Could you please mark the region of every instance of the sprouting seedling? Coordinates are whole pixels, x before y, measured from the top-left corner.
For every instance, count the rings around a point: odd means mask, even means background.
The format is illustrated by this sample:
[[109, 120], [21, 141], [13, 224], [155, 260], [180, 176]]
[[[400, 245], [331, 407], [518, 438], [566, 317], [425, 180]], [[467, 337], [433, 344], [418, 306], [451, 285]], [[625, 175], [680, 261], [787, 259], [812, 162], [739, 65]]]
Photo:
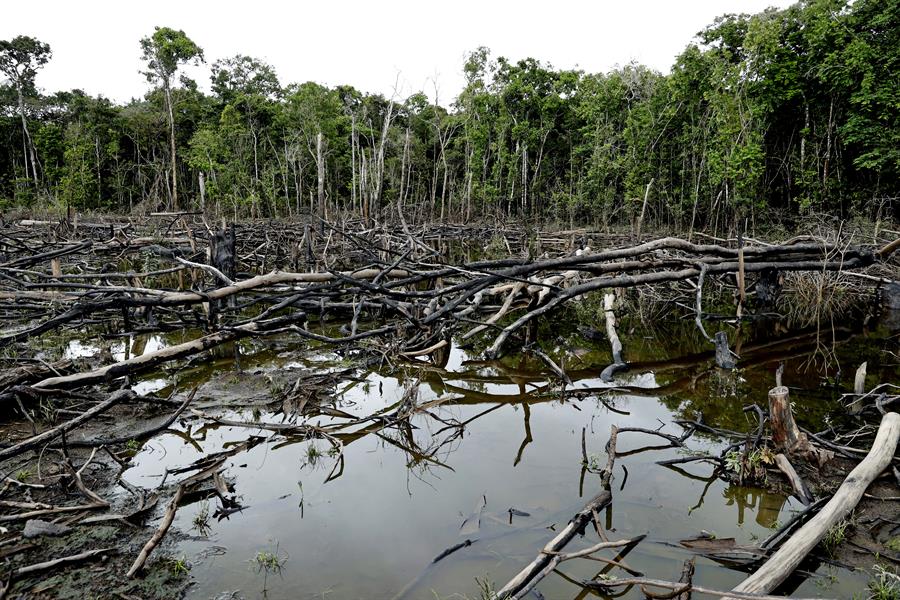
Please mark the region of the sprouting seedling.
[[186, 575], [190, 568], [185, 556], [181, 556], [180, 558], [170, 558], [166, 560], [168, 569], [173, 577], [180, 577]]
[[194, 515], [192, 523], [195, 530], [202, 535], [207, 536], [211, 529], [210, 524], [209, 502], [203, 501], [198, 506], [198, 512]]
[[822, 540], [823, 547], [830, 556], [833, 556], [838, 546], [839, 546], [846, 540], [848, 527], [850, 526], [850, 522], [845, 519], [839, 522], [830, 528]]
[[311, 443], [306, 447], [306, 463], [315, 468], [317, 462], [323, 455], [321, 450], [315, 444]]
[[276, 541], [274, 551], [263, 550], [257, 552], [255, 556], [250, 562], [255, 566], [257, 573], [264, 573], [263, 591], [267, 590], [267, 580], [270, 573], [281, 575], [285, 564], [288, 559], [288, 555], [282, 555], [279, 551], [279, 543]]

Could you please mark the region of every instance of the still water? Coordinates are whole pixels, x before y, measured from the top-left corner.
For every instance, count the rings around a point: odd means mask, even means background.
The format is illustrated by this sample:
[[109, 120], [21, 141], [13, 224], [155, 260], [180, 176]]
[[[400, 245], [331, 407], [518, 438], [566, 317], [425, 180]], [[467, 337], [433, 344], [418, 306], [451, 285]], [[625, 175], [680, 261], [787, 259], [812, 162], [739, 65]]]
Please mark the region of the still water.
[[[193, 581], [188, 598], [477, 599], [484, 585], [499, 588], [535, 556], [599, 488], [599, 476], [582, 470], [581, 434], [584, 428], [588, 455], [603, 466], [610, 425], [650, 428], [677, 435], [684, 431], [672, 421], [702, 415], [706, 424], [741, 431], [754, 430], [756, 420], [741, 407], [765, 400], [775, 367], [783, 360], [801, 424], [818, 429], [841, 413], [838, 395], [825, 385], [838, 369], [851, 374], [859, 361], [868, 359], [870, 377], [897, 377], [897, 365], [882, 359], [890, 331], [830, 333], [828, 353], [815, 356], [823, 338], [821, 332], [762, 337], [751, 335], [736, 348], [747, 367], [726, 374], [710, 367], [711, 351], [691, 337], [675, 335], [626, 341], [626, 358], [634, 364], [608, 385], [598, 378], [609, 357], [601, 344], [591, 345], [570, 332], [543, 346], [565, 365], [577, 387], [616, 387], [622, 390], [566, 399], [534, 393], [549, 382], [540, 363], [517, 355], [500, 362], [478, 362], [477, 352], [454, 347], [444, 368], [410, 366], [357, 372], [357, 381], [340, 380], [331, 391], [332, 406], [360, 418], [395, 406], [404, 398], [434, 405], [412, 417], [409, 428], [382, 428], [370, 421], [346, 430], [342, 466], [323, 440], [310, 441], [252, 428], [223, 426], [190, 419], [144, 444], [124, 478], [150, 489], [159, 485], [166, 468], [181, 466], [259, 434], [265, 441], [226, 460], [224, 473], [245, 509], [217, 520], [215, 499], [181, 506], [174, 527], [183, 534], [170, 554], [188, 559]], [[610, 540], [649, 534], [625, 559], [629, 566], [653, 578], [677, 580], [683, 561], [693, 555], [677, 542], [704, 532], [742, 544], [756, 544], [803, 506], [795, 499], [753, 488], [738, 487], [711, 477], [712, 466], [694, 462], [677, 469], [656, 465], [656, 461], [685, 455], [686, 449], [665, 448], [631, 452], [649, 446], [665, 446], [663, 440], [634, 432], [619, 435], [611, 508], [603, 515]], [[246, 348], [240, 376], [224, 361], [211, 379], [240, 385], [244, 377], [298, 376], [311, 370], [341, 370], [347, 363], [327, 349], [299, 354], [259, 345]], [[579, 559], [566, 562], [537, 587], [546, 599], [591, 597], [577, 582], [604, 572], [621, 578], [628, 574], [596, 561]], [[866, 575], [822, 564], [818, 577], [792, 582], [785, 591], [800, 595], [846, 598], [865, 588]], [[745, 576], [698, 555], [695, 583], [727, 590]], [[209, 407], [206, 412], [236, 421], [280, 423], [286, 415], [269, 407]], [[717, 453], [728, 441], [698, 434], [687, 440], [688, 451]], [[596, 544], [597, 534], [591, 528], [566, 551]], [[221, 389], [201, 386], [198, 399], [214, 405]], [[209, 530], [195, 528], [195, 517], [209, 509]], [[257, 556], [275, 557], [278, 565], [262, 568]], [[471, 542], [436, 562], [435, 557], [467, 540]], [[348, 420], [322, 416], [311, 421], [322, 424]], [[640, 591], [634, 588], [622, 597], [639, 598]]]

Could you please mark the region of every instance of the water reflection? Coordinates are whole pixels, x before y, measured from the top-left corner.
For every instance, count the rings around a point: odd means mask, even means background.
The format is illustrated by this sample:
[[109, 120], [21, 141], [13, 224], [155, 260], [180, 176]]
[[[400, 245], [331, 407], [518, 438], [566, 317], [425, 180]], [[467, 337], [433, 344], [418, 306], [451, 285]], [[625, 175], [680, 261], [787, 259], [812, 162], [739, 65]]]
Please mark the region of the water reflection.
[[[582, 356], [581, 368], [569, 371], [578, 393], [564, 395], [526, 358], [487, 363], [456, 347], [435, 365], [415, 365], [392, 372], [373, 372], [321, 389], [309, 383], [304, 367], [341, 371], [340, 357], [331, 353], [305, 358], [264, 350], [265, 358], [248, 355], [245, 363], [289, 378], [284, 385], [304, 391], [261, 406], [220, 411], [215, 415], [247, 427], [190, 421], [146, 444], [125, 477], [134, 484], [156, 487], [168, 470], [242, 442], [251, 434], [265, 441], [226, 459], [225, 472], [243, 509], [211, 523], [207, 534], [181, 542], [178, 552], [195, 558], [190, 598], [210, 598], [225, 590], [239, 590], [246, 597], [291, 598], [298, 597], [427, 599], [478, 595], [477, 578], [501, 584], [525, 565], [598, 487], [598, 478], [581, 467], [581, 430], [586, 429], [588, 453], [601, 459], [611, 423], [681, 434], [674, 420], [702, 416], [706, 422], [745, 432], [755, 426], [740, 412], [748, 397], [765, 397], [767, 353], [774, 347], [743, 344], [744, 358], [758, 356], [759, 366], [725, 376], [709, 368], [705, 353], [674, 359], [636, 360], [612, 385], [600, 382], [599, 371], [608, 361], [600, 349]], [[671, 543], [706, 531], [747, 544], [764, 537], [798, 507], [787, 497], [723, 483], [701, 464], [662, 467], [656, 461], [681, 455], [676, 447], [647, 448], [648, 438], [632, 435], [619, 440], [612, 507], [603, 515], [606, 528], [620, 537], [649, 533], [651, 537], [627, 556], [628, 565], [652, 576], [676, 578], [688, 551]], [[585, 597], [577, 581], [597, 575], [598, 567], [590, 561], [565, 562], [564, 576], [550, 576], [539, 587], [546, 598]], [[270, 425], [300, 423], [312, 407], [318, 408], [311, 422], [339, 442], [342, 454], [331, 453], [332, 444], [290, 432], [272, 432]], [[695, 580], [711, 587], [729, 588], [744, 576], [700, 557]], [[279, 577], [265, 576], [254, 567], [254, 556], [274, 548], [288, 557]], [[723, 443], [711, 436], [697, 436], [687, 442], [691, 451], [718, 453]], [[861, 586], [861, 577], [846, 572], [828, 595], [845, 596]], [[188, 532], [200, 502], [181, 508], [175, 525]], [[819, 402], [819, 393], [798, 394], [798, 403]], [[806, 596], [818, 592], [813, 583], [803, 583]], [[587, 539], [573, 541], [573, 549], [591, 544]], [[819, 406], [805, 418], [823, 413]]]

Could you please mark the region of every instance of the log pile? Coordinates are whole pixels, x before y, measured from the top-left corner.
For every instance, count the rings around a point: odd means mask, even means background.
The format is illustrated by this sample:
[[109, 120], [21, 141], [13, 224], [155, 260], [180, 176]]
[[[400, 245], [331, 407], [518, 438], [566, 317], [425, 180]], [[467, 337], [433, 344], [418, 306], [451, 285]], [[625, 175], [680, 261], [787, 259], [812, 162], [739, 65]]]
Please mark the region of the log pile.
[[[228, 230], [195, 229], [184, 223], [184, 230], [168, 238], [131, 234], [130, 226], [109, 227], [113, 237], [103, 239], [104, 228], [79, 228], [79, 238], [39, 243], [31, 229], [19, 227], [5, 232], [0, 243], [0, 292], [4, 320], [10, 324], [0, 338], [0, 348], [28, 341], [50, 331], [107, 323], [122, 333], [191, 327], [212, 331], [226, 328], [234, 335], [250, 323], [293, 311], [298, 322], [308, 313], [353, 315], [351, 334], [334, 338], [315, 334], [295, 326], [296, 334], [328, 343], [344, 344], [378, 336], [399, 353], [414, 357], [458, 332], [465, 339], [489, 329], [492, 340], [484, 354], [497, 358], [514, 346], [510, 343], [529, 323], [588, 293], [635, 287], [664, 287], [697, 280], [697, 320], [702, 330], [700, 302], [704, 282], [714, 278], [739, 286], [742, 295], [762, 273], [797, 271], [858, 271], [887, 259], [895, 247], [854, 247], [819, 241], [802, 240], [784, 245], [745, 244], [739, 248], [716, 244], [697, 244], [676, 238], [663, 238], [632, 246], [603, 249], [580, 248], [573, 252], [535, 258], [521, 253], [502, 258], [454, 263], [419, 238], [378, 231], [337, 231], [316, 246], [309, 245], [310, 227], [294, 233], [294, 241], [257, 242], [258, 232], [239, 240], [233, 257], [223, 249]], [[718, 340], [723, 365], [727, 364], [727, 340]], [[214, 265], [224, 258], [230, 271], [227, 275]], [[293, 270], [305, 253], [305, 271]], [[257, 316], [246, 316], [252, 307], [264, 308]], [[367, 318], [371, 326], [359, 328], [360, 317]], [[260, 330], [279, 324], [259, 325]]]
[[[779, 273], [856, 273], [864, 281], [880, 285], [898, 243], [852, 246], [843, 241], [801, 238], [777, 245], [746, 239], [696, 243], [670, 236], [631, 245], [626, 237], [574, 232], [526, 235], [515, 229], [437, 227], [417, 230], [363, 227], [360, 223], [210, 227], [195, 215], [173, 214], [147, 224], [120, 220], [106, 223], [22, 222], [0, 228], [0, 350], [9, 367], [0, 377], [0, 406], [10, 411], [46, 397], [92, 405], [71, 420], [0, 447], [0, 462], [46, 448], [67, 447], [67, 433], [118, 404], [147, 401], [129, 389], [108, 392], [108, 385], [241, 339], [276, 335], [355, 350], [384, 359], [445, 366], [453, 340], [481, 343], [487, 360], [521, 349], [539, 358], [553, 374], [553, 381], [515, 396], [527, 410], [528, 403], [619, 392], [658, 396], [679, 392], [710, 370], [770, 362], [777, 347], [742, 347], [739, 357], [729, 349], [726, 332], [706, 333], [711, 316], [703, 311], [704, 294], [733, 295], [738, 320], [752, 318], [754, 309], [771, 310], [778, 293]], [[185, 412], [193, 397], [172, 404], [163, 428], [184, 413], [205, 421], [331, 444], [336, 460], [329, 479], [342, 475], [344, 447], [371, 434], [409, 453], [411, 459], [444, 468], [438, 452], [463, 436], [466, 423], [441, 419], [434, 438], [421, 445], [410, 423], [414, 415], [432, 419], [431, 407], [467, 401], [451, 395], [419, 405], [415, 387], [395, 403], [367, 417], [356, 417], [302, 400], [296, 412], [307, 420], [276, 423], [233, 421], [199, 411]], [[592, 375], [564, 369], [536, 345], [534, 324], [594, 292], [604, 300], [595, 325], [605, 330], [613, 361], [601, 374], [607, 382], [621, 369], [686, 372], [686, 376], [660, 389], [575, 387], [572, 383]], [[752, 448], [769, 443], [780, 452], [776, 461], [804, 502], [827, 516], [816, 521], [816, 532], [791, 550], [790, 560], [777, 559], [780, 571], [792, 570], [818, 534], [856, 502], [884, 462], [880, 448], [875, 466], [866, 458], [849, 492], [837, 494], [837, 508], [814, 500], [790, 460], [820, 460], [834, 451], [859, 459], [867, 452], [830, 443], [798, 427], [791, 414], [787, 389], [778, 385], [770, 394], [767, 417], [758, 406], [759, 428]], [[618, 300], [629, 287], [674, 300], [689, 309], [710, 351], [652, 365], [631, 361], [617, 331]], [[614, 426], [599, 492], [496, 597], [523, 597], [560, 563], [611, 548], [632, 548], [641, 538], [600, 542], [584, 550], [564, 551], [568, 543], [592, 524], [602, 536], [597, 512], [613, 501], [610, 486], [617, 430]], [[192, 331], [186, 342], [86, 367], [70, 360], [47, 362], [34, 358], [34, 347], [52, 336], [78, 334], [123, 338], [149, 332]], [[207, 457], [184, 469], [198, 473], [173, 485], [164, 520], [127, 573], [135, 577], [166, 532], [188, 487], [209, 478], [221, 483], [221, 455]], [[747, 436], [716, 430], [700, 422], [681, 422], [683, 436], [630, 428], [621, 431], [664, 437], [672, 447], [683, 447], [689, 435], [701, 430], [737, 440], [717, 456], [695, 456], [668, 462], [666, 466], [697, 460], [711, 461], [722, 474], [726, 452], [748, 446]], [[584, 582], [584, 587], [606, 590], [626, 584], [668, 588], [673, 596], [706, 589], [691, 584], [692, 569], [685, 568], [681, 583], [647, 579]], [[890, 431], [896, 432], [895, 396], [857, 392], [857, 399], [882, 413]], [[90, 504], [37, 509], [55, 514], [109, 508], [85, 487]], [[805, 352], [818, 338], [788, 339], [783, 353]], [[122, 438], [94, 439], [70, 444], [90, 448], [122, 443]], [[896, 447], [896, 433], [879, 434], [874, 446]], [[735, 598], [772, 589], [772, 585], [736, 589]], [[227, 452], [240, 453], [260, 441], [253, 437]], [[135, 515], [150, 509], [158, 502], [145, 496]], [[328, 416], [329, 425], [310, 424], [312, 417]], [[771, 439], [763, 434], [766, 418], [774, 428]], [[500, 249], [500, 257], [482, 257], [488, 248]], [[330, 319], [342, 323], [340, 329], [321, 326]], [[300, 396], [300, 381], [284, 400]], [[29, 518], [28, 511], [8, 516], [13, 521]], [[216, 493], [225, 499], [226, 487], [218, 483]], [[448, 375], [444, 388], [454, 391]]]

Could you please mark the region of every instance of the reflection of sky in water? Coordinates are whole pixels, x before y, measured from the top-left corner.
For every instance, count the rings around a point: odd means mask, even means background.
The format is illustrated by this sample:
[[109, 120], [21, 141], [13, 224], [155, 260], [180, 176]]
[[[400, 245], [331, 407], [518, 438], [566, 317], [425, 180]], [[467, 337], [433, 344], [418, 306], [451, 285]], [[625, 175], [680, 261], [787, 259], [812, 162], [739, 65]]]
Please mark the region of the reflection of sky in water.
[[[121, 361], [131, 357], [157, 351], [169, 345], [161, 334], [148, 334], [150, 335], [130, 336], [127, 340], [127, 344], [123, 341], [112, 341], [106, 346], [114, 361]], [[62, 357], [70, 360], [96, 357], [100, 355], [104, 346], [93, 342], [76, 339], [68, 341]], [[129, 352], [125, 353], [127, 348]]]
[[63, 353], [63, 358], [71, 360], [82, 358], [94, 357], [100, 353], [100, 348], [96, 345], [91, 343], [87, 343], [77, 339], [69, 341]]
[[[472, 383], [452, 371], [496, 375], [495, 369], [463, 366], [464, 354], [454, 350], [446, 371], [430, 375], [426, 366], [420, 374], [419, 403], [473, 392], [462, 401], [430, 408], [430, 412], [444, 421], [471, 419], [462, 436], [438, 451], [434, 463], [416, 462], [394, 444], [401, 436], [396, 428], [345, 440], [344, 474], [326, 484], [335, 460], [325, 455], [309, 466], [307, 448], [311, 443], [324, 453], [330, 446], [322, 440], [287, 442], [280, 436], [227, 460], [225, 472], [247, 510], [219, 523], [213, 520], [209, 541], [183, 541], [176, 553], [186, 553], [198, 583], [187, 592], [190, 598], [209, 599], [224, 591], [240, 589], [243, 598], [261, 597], [263, 578], [248, 563], [260, 551], [278, 549], [288, 559], [282, 576], [268, 576], [268, 598], [391, 598], [404, 589], [404, 598], [444, 598], [456, 592], [477, 598], [474, 577], [485, 577], [502, 584], [532, 558], [554, 533], [546, 527], [564, 524], [598, 489], [598, 476], [587, 474], [580, 497], [581, 429], [586, 427], [588, 453], [601, 456], [612, 424], [658, 429], [665, 422], [665, 432], [680, 433], [671, 412], [656, 399], [623, 395], [604, 398], [627, 415], [614, 414], [595, 398], [576, 402], [515, 402], [522, 389], [516, 384]], [[653, 577], [677, 579], [682, 561], [692, 555], [662, 543], [696, 535], [705, 530], [751, 544], [753, 536], [765, 537], [776, 519], [785, 520], [796, 505], [780, 496], [733, 488], [713, 479], [700, 503], [712, 467], [699, 463], [682, 466], [695, 479], [654, 463], [680, 454], [668, 448], [630, 455], [616, 460], [611, 539], [650, 532], [650, 537], [628, 556], [627, 563]], [[147, 443], [124, 476], [133, 483], [156, 488], [166, 467], [184, 465], [253, 434], [271, 437], [271, 432], [229, 427], [203, 427], [193, 420], [181, 435], [166, 434]], [[395, 378], [372, 373], [364, 383], [341, 383], [339, 408], [361, 417], [396, 403], [403, 395], [404, 385]], [[420, 414], [412, 418], [412, 437], [423, 449], [451, 435], [442, 422]], [[696, 582], [727, 589], [744, 577], [698, 557]], [[575, 597], [580, 589], [552, 574], [540, 587], [546, 598]], [[603, 567], [600, 563], [575, 559], [561, 569], [574, 578], [590, 578]], [[619, 435], [618, 452], [626, 452], [661, 441], [634, 432]], [[478, 530], [461, 535], [460, 528], [484, 495], [488, 499]], [[656, 388], [653, 374], [624, 374], [616, 383]], [[179, 509], [175, 526], [188, 533], [198, 506], [190, 504]], [[469, 537], [477, 542], [430, 566], [432, 558]], [[859, 588], [859, 581], [843, 577], [843, 587], [830, 587], [828, 596]], [[696, 437], [687, 444], [693, 450], [719, 450], [717, 445]], [[197, 558], [213, 545], [228, 549], [223, 555]], [[252, 421], [251, 411], [225, 413], [228, 418]], [[509, 507], [531, 514], [509, 523]], [[571, 549], [594, 543], [593, 535], [572, 542]], [[576, 387], [604, 385], [597, 378], [578, 381]], [[816, 595], [814, 582], [800, 588], [807, 595]], [[276, 422], [282, 417], [265, 412], [261, 419]], [[629, 472], [626, 487], [620, 491], [625, 465]], [[501, 404], [482, 394], [505, 397]], [[526, 391], [545, 382], [527, 383]], [[311, 421], [330, 422], [325, 416]]]
[[128, 354], [126, 357], [126, 349], [124, 343], [119, 343], [117, 348], [113, 349], [113, 357], [118, 361], [125, 360], [126, 358], [157, 351], [169, 345], [161, 334], [150, 334], [149, 335], [131, 336], [128, 339]]
[[160, 378], [153, 378], [141, 381], [132, 386], [131, 389], [136, 393], [140, 395], [147, 395], [158, 391], [166, 387], [171, 383], [168, 379]]

